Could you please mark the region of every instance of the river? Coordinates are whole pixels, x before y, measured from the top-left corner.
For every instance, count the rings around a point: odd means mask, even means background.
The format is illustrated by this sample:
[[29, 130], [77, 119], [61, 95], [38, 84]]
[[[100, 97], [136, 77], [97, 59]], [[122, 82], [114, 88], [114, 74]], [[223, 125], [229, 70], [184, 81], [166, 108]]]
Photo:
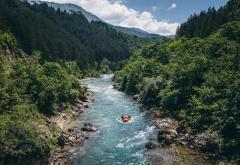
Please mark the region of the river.
[[[155, 159], [157, 161], [150, 163], [151, 159], [144, 146], [148, 141], [148, 139], [154, 131], [154, 127], [150, 115], [143, 109], [141, 104], [132, 100], [125, 94], [113, 88], [111, 79], [112, 75], [104, 75], [99, 78], [86, 80], [84, 82], [93, 93], [94, 103], [83, 114], [78, 123], [80, 129], [84, 122], [90, 122], [100, 130], [95, 133], [88, 133], [89, 139], [84, 142], [79, 148], [77, 153], [75, 153], [75, 160], [72, 164], [81, 165], [134, 165], [157, 164], [208, 164], [204, 159], [193, 152], [191, 152], [185, 148], [166, 148], [156, 152], [168, 159], [165, 163]], [[122, 114], [128, 114], [132, 116], [130, 123], [123, 123], [120, 119]]]

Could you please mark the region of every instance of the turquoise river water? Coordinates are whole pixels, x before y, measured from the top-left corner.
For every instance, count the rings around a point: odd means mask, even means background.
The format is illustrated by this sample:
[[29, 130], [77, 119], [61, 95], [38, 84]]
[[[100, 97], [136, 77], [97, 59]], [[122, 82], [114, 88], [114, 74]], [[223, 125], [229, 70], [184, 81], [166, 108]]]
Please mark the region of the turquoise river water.
[[[161, 159], [152, 159], [146, 152], [145, 145], [148, 141], [149, 137], [153, 134], [155, 128], [152, 124], [150, 116], [141, 108], [141, 104], [132, 100], [122, 92], [119, 91], [113, 88], [111, 79], [112, 75], [104, 75], [99, 78], [85, 80], [83, 81], [93, 93], [93, 97], [94, 101], [90, 108], [85, 111], [79, 121], [78, 125], [81, 127], [84, 122], [90, 122], [100, 130], [95, 133], [89, 133], [89, 139], [84, 142], [76, 154], [76, 158], [73, 164], [80, 165], [135, 165], [158, 164], [209, 164], [202, 157], [184, 148], [174, 148], [162, 149], [153, 154]], [[132, 116], [132, 119], [128, 124], [121, 122], [120, 117], [124, 114], [128, 114]], [[168, 161], [160, 161], [165, 159]]]

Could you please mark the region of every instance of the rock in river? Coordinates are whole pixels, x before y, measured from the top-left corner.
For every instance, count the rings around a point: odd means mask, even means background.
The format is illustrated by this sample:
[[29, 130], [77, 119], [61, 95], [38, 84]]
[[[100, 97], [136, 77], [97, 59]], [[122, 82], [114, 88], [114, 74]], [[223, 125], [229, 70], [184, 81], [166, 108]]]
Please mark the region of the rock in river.
[[89, 123], [85, 123], [83, 128], [80, 130], [90, 132], [96, 132], [97, 130], [97, 128], [93, 126], [93, 125]]
[[148, 149], [154, 149], [158, 146], [157, 145], [151, 142], [149, 142], [144, 146]]

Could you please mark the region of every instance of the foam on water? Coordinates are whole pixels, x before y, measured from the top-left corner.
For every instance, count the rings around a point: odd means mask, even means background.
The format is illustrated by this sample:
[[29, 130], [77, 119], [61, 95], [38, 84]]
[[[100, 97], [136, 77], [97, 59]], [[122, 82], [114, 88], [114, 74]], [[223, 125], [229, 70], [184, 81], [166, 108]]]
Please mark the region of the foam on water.
[[[129, 99], [129, 97], [113, 88], [111, 80], [112, 75], [104, 75], [97, 79], [90, 79], [83, 82], [87, 85], [90, 90], [94, 92], [94, 96], [95, 102], [90, 107], [83, 115], [85, 120], [79, 123], [80, 127], [87, 120], [95, 125], [99, 129], [99, 133], [87, 140], [83, 146], [85, 154], [80, 156], [77, 164], [82, 165], [89, 164], [90, 161], [92, 165], [99, 164], [114, 164], [141, 164], [147, 161], [148, 156], [143, 154], [145, 148], [145, 144], [152, 129], [150, 125], [150, 121], [146, 115], [140, 111], [140, 104]], [[131, 115], [131, 120], [127, 123], [123, 123], [121, 120], [121, 116], [125, 114]]]
[[[76, 162], [77, 165], [117, 165], [115, 164], [124, 165], [146, 165], [151, 163], [156, 164], [172, 165], [177, 163], [182, 164], [192, 165], [197, 163], [197, 165], [204, 165], [208, 164], [198, 153], [195, 155], [191, 152], [182, 153], [183, 149], [173, 148], [157, 148], [157, 150], [150, 150], [150, 152], [145, 150], [145, 145], [155, 129], [148, 115], [141, 111], [139, 103], [133, 101], [127, 96], [125, 94], [114, 89], [111, 81], [112, 75], [104, 75], [97, 79], [92, 79], [84, 80], [84, 82], [94, 94], [93, 96], [95, 101], [90, 107], [90, 108], [83, 113], [81, 118], [79, 121], [79, 127], [81, 128], [85, 122], [90, 122], [100, 130], [96, 133], [87, 134], [90, 136], [79, 150]], [[131, 119], [128, 123], [124, 123], [120, 120], [122, 115], [130, 115]], [[162, 121], [163, 127], [165, 121]], [[157, 133], [155, 138], [157, 140]]]
[[[88, 110], [84, 111], [79, 122], [79, 128], [81, 128], [85, 122], [90, 122], [100, 130], [96, 133], [92, 133], [88, 134], [89, 138], [79, 149], [78, 155], [76, 161], [78, 165], [146, 165], [151, 163], [156, 164], [172, 165], [177, 163], [187, 165], [207, 165], [208, 163], [197, 153], [183, 149], [178, 147], [158, 148], [155, 150], [145, 151], [145, 145], [148, 141], [149, 137], [154, 134], [155, 127], [153, 126], [148, 116], [140, 109], [141, 105], [138, 103], [130, 99], [123, 93], [113, 89], [111, 79], [113, 75], [104, 75], [97, 79], [92, 79], [84, 80], [84, 82], [94, 94], [95, 101]], [[121, 120], [121, 115], [131, 115], [131, 120], [127, 123], [123, 123]], [[163, 126], [167, 119], [161, 121]], [[157, 133], [156, 138], [157, 140]]]

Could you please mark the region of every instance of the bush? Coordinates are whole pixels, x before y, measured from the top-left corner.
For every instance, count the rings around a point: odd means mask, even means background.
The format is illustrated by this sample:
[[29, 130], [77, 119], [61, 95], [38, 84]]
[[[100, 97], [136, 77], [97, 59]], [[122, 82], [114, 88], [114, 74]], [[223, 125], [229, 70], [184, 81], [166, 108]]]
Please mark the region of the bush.
[[41, 125], [44, 121], [44, 117], [37, 112], [36, 106], [29, 104], [25, 104], [21, 105], [17, 105], [13, 107], [12, 112], [5, 114], [0, 116], [0, 158], [2, 159], [6, 158], [10, 156], [13, 157], [24, 157], [30, 155], [36, 156], [40, 154], [41, 156], [48, 154], [52, 145], [54, 144], [54, 140], [50, 137], [46, 135], [45, 131], [41, 129]]
[[239, 41], [240, 35], [239, 31], [240, 21], [235, 21], [227, 24], [211, 35], [204, 39], [194, 38], [188, 39], [184, 38], [180, 38], [168, 42], [162, 45], [156, 44], [145, 48], [128, 61], [124, 66], [122, 70], [116, 73], [114, 80], [121, 84], [123, 90], [130, 94], [140, 93], [144, 104], [149, 105], [156, 105], [161, 107], [171, 115], [180, 120], [184, 121], [186, 126], [191, 127], [193, 132], [197, 133], [214, 132], [223, 140], [224, 144], [223, 148], [227, 156], [239, 158], [240, 152], [240, 144], [239, 140], [240, 134], [240, 80], [240, 45]]

